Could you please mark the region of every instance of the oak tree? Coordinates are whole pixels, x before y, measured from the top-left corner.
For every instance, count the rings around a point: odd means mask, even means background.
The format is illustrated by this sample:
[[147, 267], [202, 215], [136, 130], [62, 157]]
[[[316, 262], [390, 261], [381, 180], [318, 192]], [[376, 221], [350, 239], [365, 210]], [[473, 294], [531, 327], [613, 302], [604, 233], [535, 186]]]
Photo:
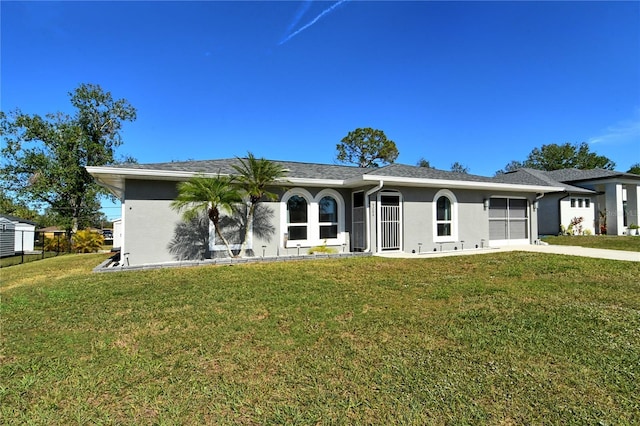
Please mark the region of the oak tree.
[[337, 161], [342, 163], [353, 164], [363, 168], [377, 167], [388, 164], [393, 163], [399, 155], [395, 142], [387, 138], [384, 131], [370, 128], [357, 128], [346, 135], [337, 146]]
[[513, 161], [507, 165], [506, 168], [495, 173], [499, 174], [515, 170], [523, 167], [547, 171], [566, 169], [592, 169], [599, 168], [613, 170], [616, 164], [607, 157], [599, 155], [591, 151], [587, 142], [578, 144], [565, 143], [561, 145], [557, 144], [548, 144], [532, 150], [524, 162]]
[[[82, 84], [68, 95], [75, 112], [71, 115], [60, 113], [51, 113], [44, 116], [27, 114], [18, 110], [8, 113], [0, 112], [0, 137], [3, 143], [1, 152], [3, 159], [0, 165], [0, 185], [3, 191], [12, 194], [16, 200], [43, 205], [61, 218], [68, 231], [75, 231], [100, 209], [99, 197], [107, 194], [105, 189], [99, 186], [84, 167], [110, 165], [120, 162], [116, 158], [116, 150], [122, 143], [121, 130], [124, 122], [136, 120], [136, 109], [125, 99], [115, 99], [98, 85]], [[130, 158], [121, 161], [135, 161]]]

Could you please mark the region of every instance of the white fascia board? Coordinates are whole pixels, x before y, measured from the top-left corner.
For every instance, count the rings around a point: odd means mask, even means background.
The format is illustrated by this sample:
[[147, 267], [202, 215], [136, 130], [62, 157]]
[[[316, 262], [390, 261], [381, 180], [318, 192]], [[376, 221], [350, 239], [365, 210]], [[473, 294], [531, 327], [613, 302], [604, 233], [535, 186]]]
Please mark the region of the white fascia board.
[[578, 186], [586, 184], [589, 185], [605, 184], [612, 183], [618, 184], [629, 185], [640, 184], [640, 176], [636, 179], [626, 176], [611, 176], [613, 177], [608, 177], [593, 179], [587, 179], [579, 181], [575, 181], [567, 182], [567, 184], [574, 186]]
[[86, 168], [89, 173], [95, 176], [100, 175], [115, 175], [130, 178], [143, 178], [154, 180], [166, 180], [187, 179], [191, 177], [199, 175], [210, 176], [217, 176], [219, 173], [207, 173], [183, 171], [144, 169], [133, 169], [104, 167], [96, 167], [88, 166]]
[[411, 178], [392, 176], [368, 175], [362, 175], [362, 181], [378, 182], [382, 181], [386, 184], [394, 184], [404, 186], [442, 188], [476, 189], [481, 190], [491, 190], [538, 193], [546, 193], [562, 191], [565, 189], [561, 187], [530, 185], [486, 182], [465, 181], [453, 180], [433, 179]]
[[344, 180], [336, 179], [320, 179], [298, 178], [286, 178], [286, 177], [276, 181], [277, 183], [282, 185], [291, 186], [324, 187], [331, 188], [342, 187], [346, 184]]
[[95, 166], [87, 166], [86, 169], [96, 180], [99, 184], [107, 189], [120, 200], [123, 200], [124, 192], [124, 184], [125, 178], [136, 179], [161, 180], [184, 180], [199, 174], [192, 172], [157, 170], [116, 168]]
[[[220, 175], [225, 177], [225, 174], [220, 173], [208, 173], [184, 171], [141, 169], [134, 169], [103, 167], [94, 167], [90, 166], [86, 168], [88, 172], [98, 179], [109, 179], [120, 178], [158, 180], [181, 180], [190, 178], [194, 176], [201, 175], [212, 177]], [[275, 181], [279, 184], [288, 186], [291, 185], [325, 187], [340, 187], [344, 185], [344, 180], [334, 179], [325, 179], [293, 178], [285, 177]]]

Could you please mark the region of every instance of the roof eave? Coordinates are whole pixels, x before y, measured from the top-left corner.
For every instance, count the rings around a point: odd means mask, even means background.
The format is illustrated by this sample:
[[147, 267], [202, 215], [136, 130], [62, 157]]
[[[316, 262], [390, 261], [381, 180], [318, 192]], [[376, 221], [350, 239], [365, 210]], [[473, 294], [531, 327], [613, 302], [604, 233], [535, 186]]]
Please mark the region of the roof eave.
[[[562, 192], [566, 189], [562, 187], [472, 181], [441, 179], [411, 178], [404, 177], [363, 174], [364, 175], [346, 179], [318, 179], [285, 177], [277, 182], [283, 186], [298, 185], [317, 187], [340, 187], [351, 188], [371, 182], [386, 182], [401, 186], [427, 187], [438, 188], [444, 187], [448, 188], [507, 191], [519, 191], [533, 193], [541, 193]], [[87, 170], [99, 183], [121, 200], [124, 194], [124, 179], [178, 180], [185, 180], [197, 175], [211, 176], [226, 175], [221, 173], [209, 173], [182, 171], [145, 169], [135, 169], [88, 166]]]
[[429, 187], [440, 188], [444, 187], [449, 188], [486, 190], [513, 191], [518, 191], [534, 193], [547, 193], [564, 191], [563, 187], [501, 183], [486, 182], [464, 181], [441, 179], [409, 178], [391, 176], [363, 175], [361, 181], [382, 181], [386, 183], [391, 183], [402, 186]]

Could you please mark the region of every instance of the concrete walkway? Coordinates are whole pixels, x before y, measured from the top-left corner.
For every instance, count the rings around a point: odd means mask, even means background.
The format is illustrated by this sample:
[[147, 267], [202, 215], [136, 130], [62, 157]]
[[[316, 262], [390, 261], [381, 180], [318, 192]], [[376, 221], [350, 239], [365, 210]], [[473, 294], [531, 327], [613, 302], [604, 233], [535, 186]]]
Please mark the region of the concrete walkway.
[[440, 257], [485, 254], [509, 251], [523, 251], [554, 254], [577, 256], [625, 261], [640, 262], [640, 252], [635, 252], [615, 250], [588, 248], [576, 246], [546, 245], [520, 245], [497, 248], [475, 249], [460, 251], [428, 252], [419, 254], [405, 253], [397, 253], [399, 252], [377, 254], [377, 256], [393, 258], [427, 258]]

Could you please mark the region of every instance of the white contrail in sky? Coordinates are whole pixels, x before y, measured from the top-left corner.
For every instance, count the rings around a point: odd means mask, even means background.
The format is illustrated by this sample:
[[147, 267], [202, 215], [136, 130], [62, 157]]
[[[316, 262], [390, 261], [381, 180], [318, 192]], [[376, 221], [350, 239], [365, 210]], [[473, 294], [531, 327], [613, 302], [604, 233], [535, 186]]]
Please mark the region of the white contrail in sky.
[[316, 23], [320, 19], [327, 14], [333, 11], [337, 7], [349, 0], [340, 0], [328, 8], [323, 11], [310, 22], [288, 36], [278, 44], [281, 45], [285, 43], [298, 34], [307, 29]]
[[303, 16], [308, 10], [312, 4], [313, 0], [305, 0], [300, 6], [297, 11], [293, 19], [287, 28], [283, 38], [283, 42], [288, 35], [293, 31], [294, 26], [296, 26]]

